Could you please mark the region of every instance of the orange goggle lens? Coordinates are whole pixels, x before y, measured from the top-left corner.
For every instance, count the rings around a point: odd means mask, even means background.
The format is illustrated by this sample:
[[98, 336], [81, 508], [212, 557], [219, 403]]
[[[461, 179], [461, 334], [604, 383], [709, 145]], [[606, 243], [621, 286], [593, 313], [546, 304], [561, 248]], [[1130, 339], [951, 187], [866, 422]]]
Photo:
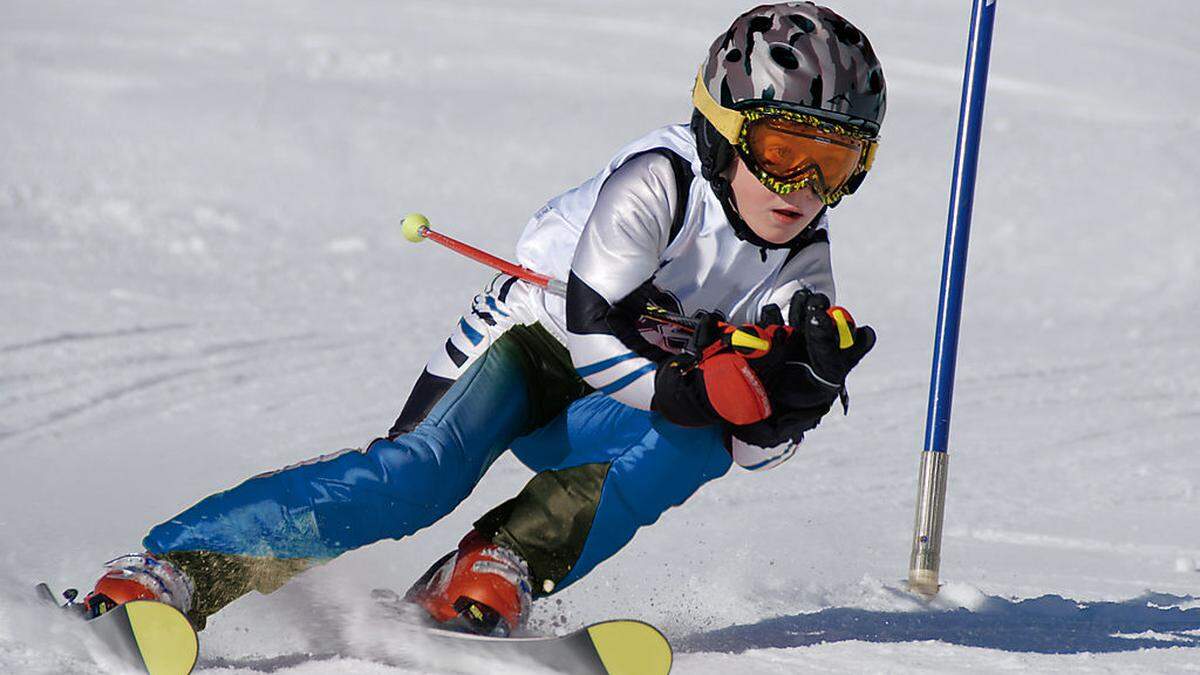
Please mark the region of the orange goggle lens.
[[747, 122], [743, 132], [743, 149], [760, 171], [782, 183], [806, 184], [815, 179], [817, 192], [833, 193], [844, 187], [862, 164], [869, 144], [865, 140], [825, 130], [783, 117], [764, 117]]

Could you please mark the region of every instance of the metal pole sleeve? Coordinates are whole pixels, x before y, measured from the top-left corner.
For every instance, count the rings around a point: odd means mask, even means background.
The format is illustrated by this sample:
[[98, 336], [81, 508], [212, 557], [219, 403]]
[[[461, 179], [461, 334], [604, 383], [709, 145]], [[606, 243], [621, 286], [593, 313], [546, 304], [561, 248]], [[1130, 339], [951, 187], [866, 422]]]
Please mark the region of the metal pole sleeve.
[[938, 571], [940, 567], [940, 546], [942, 531], [949, 456], [946, 452], [924, 451], [921, 458], [918, 492], [918, 504], [914, 527], [914, 537], [909, 569], [909, 589], [929, 597], [938, 593]]
[[940, 560], [941, 538], [945, 499], [948, 440], [970, 228], [996, 5], [996, 0], [974, 0], [962, 95], [940, 291], [936, 334], [912, 555], [910, 559], [910, 587], [928, 595], [936, 594]]

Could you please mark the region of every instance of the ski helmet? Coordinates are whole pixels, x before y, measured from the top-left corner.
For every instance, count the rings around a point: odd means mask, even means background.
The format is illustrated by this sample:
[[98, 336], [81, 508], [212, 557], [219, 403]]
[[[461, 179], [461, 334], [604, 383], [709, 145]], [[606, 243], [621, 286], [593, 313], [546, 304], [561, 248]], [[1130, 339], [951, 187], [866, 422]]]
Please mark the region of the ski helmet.
[[[886, 86], [880, 64], [865, 34], [834, 11], [807, 1], [758, 6], [739, 16], [726, 32], [716, 38], [698, 74], [693, 94], [694, 109], [691, 126], [697, 141], [703, 174], [730, 211], [732, 195], [727, 181], [720, 175], [734, 157], [745, 112], [765, 108], [813, 118], [871, 142], [861, 167], [826, 203], [832, 206], [859, 187], [869, 167], [886, 108]], [[733, 221], [742, 239], [757, 240], [739, 217]]]

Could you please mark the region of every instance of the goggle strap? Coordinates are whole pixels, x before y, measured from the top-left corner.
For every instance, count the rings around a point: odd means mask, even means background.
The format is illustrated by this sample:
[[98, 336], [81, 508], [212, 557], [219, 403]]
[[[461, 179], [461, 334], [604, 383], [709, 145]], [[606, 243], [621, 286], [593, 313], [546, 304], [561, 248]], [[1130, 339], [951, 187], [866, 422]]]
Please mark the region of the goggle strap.
[[703, 81], [703, 66], [697, 76], [693, 92], [693, 104], [723, 137], [736, 147], [740, 141], [742, 127], [745, 121], [745, 116], [740, 112], [721, 106], [712, 96]]
[[863, 164], [862, 173], [868, 172], [871, 169], [874, 162], [878, 146], [877, 142], [872, 141], [868, 143], [866, 154]]

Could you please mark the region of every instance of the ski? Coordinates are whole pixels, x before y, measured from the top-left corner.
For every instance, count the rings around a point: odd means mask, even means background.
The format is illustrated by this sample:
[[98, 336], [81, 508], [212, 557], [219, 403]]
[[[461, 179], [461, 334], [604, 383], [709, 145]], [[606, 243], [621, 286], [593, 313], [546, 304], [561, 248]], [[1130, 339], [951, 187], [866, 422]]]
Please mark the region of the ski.
[[371, 594], [377, 605], [393, 618], [412, 626], [435, 641], [442, 642], [457, 652], [467, 652], [499, 660], [532, 662], [555, 671], [572, 675], [667, 675], [672, 668], [673, 651], [668, 639], [655, 627], [641, 620], [621, 619], [598, 622], [563, 635], [506, 637], [488, 636], [442, 628], [424, 621], [420, 613], [389, 589], [375, 589]]
[[638, 620], [611, 620], [593, 624], [562, 636], [526, 637], [491, 637], [431, 628], [427, 630], [436, 640], [449, 642], [457, 650], [468, 650], [490, 657], [528, 660], [563, 673], [575, 675], [667, 675], [671, 669], [673, 654], [668, 640], [654, 626]]
[[73, 602], [77, 594], [73, 590], [63, 594], [68, 603], [61, 606], [47, 584], [41, 583], [35, 587], [39, 597], [54, 607], [75, 614], [116, 660], [134, 670], [154, 675], [188, 675], [195, 666], [198, 655], [198, 636], [187, 618], [176, 609], [164, 603], [142, 600], [125, 603], [93, 619], [85, 619], [81, 606]]

